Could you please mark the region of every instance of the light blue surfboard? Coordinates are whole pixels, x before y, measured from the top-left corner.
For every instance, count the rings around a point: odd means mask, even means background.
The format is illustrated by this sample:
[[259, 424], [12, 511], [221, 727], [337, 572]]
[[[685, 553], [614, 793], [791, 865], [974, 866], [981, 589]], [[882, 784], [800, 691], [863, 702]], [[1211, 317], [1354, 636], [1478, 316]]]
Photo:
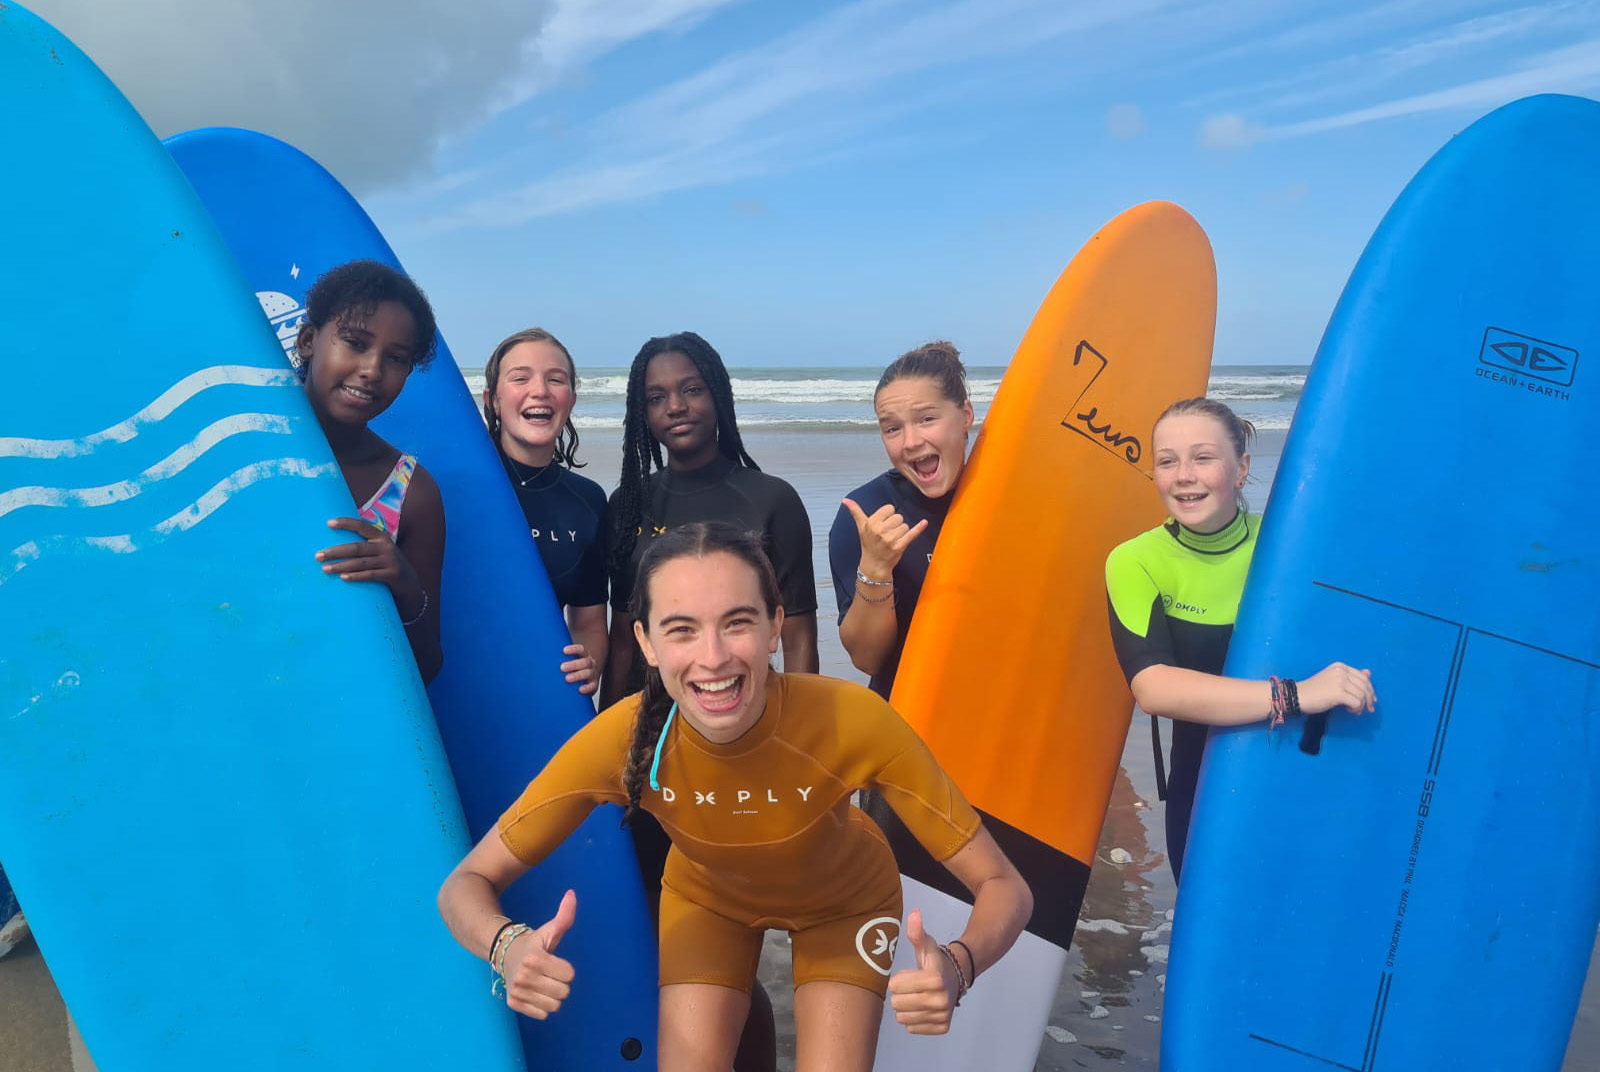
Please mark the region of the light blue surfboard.
[[1334, 659], [1371, 669], [1380, 704], [1375, 715], [1331, 717], [1316, 755], [1301, 750], [1304, 725], [1292, 722], [1269, 735], [1261, 724], [1213, 734], [1205, 763], [1177, 908], [1162, 1043], [1162, 1069], [1282, 1072], [1495, 1069], [1535, 1072], [1560, 1068], [1600, 917], [1600, 820], [1595, 781], [1600, 710], [1600, 500], [1593, 477], [1600, 417], [1600, 208], [1600, 103], [1548, 95], [1510, 104], [1469, 127], [1431, 160], [1393, 205], [1356, 267], [1319, 348], [1287, 440], [1225, 670], [1240, 678], [1307, 677]]
[[[566, 739], [594, 715], [593, 705], [558, 670], [570, 636], [515, 496], [485, 428], [481, 411], [443, 342], [431, 367], [412, 375], [396, 404], [373, 425], [387, 440], [417, 455], [442, 487], [448, 531], [441, 614], [445, 666], [428, 690], [474, 838], [488, 830]], [[599, 809], [566, 844], [507, 893], [506, 912], [536, 925], [552, 917], [566, 888], [578, 891], [578, 920], [559, 948], [578, 972], [573, 994], [558, 1015], [542, 1022], [519, 1017], [530, 1066], [574, 1071], [654, 1066], [657, 995], [656, 942], [630, 838], [620, 826], [620, 810]], [[393, 251], [356, 200], [315, 161], [283, 142], [247, 130], [205, 129], [169, 138], [167, 144], [223, 231], [286, 350], [292, 352], [307, 290], [322, 272], [351, 259], [372, 259], [400, 268]]]
[[9, 161], [0, 174], [0, 553], [0, 857], [89, 1052], [105, 1072], [466, 1068], [511, 1072], [523, 1067], [508, 1014], [489, 999], [487, 972], [462, 956], [439, 924], [434, 899], [439, 879], [468, 845], [440, 741], [391, 600], [380, 587], [331, 584], [312, 557], [329, 540], [324, 520], [348, 510], [349, 495], [309, 407], [211, 219], [170, 157], [114, 86], [63, 36], [12, 2], [0, 6], [0, 119]]

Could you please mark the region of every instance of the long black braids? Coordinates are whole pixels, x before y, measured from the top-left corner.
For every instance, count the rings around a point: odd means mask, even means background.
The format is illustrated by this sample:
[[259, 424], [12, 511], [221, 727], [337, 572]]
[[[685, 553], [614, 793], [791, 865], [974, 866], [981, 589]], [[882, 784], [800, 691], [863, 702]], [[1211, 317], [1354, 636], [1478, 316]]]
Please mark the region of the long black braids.
[[[703, 557], [715, 553], [727, 553], [743, 561], [754, 571], [768, 616], [776, 616], [781, 601], [775, 572], [763, 549], [760, 534], [747, 532], [725, 522], [695, 522], [683, 526], [651, 542], [640, 563], [638, 579], [629, 608], [636, 620], [648, 629], [651, 607], [651, 579], [666, 562], [683, 557]], [[657, 667], [647, 666], [639, 707], [634, 721], [633, 734], [623, 772], [623, 783], [629, 799], [622, 823], [629, 823], [639, 809], [643, 791], [647, 784], [656, 749], [673, 703]]]
[[720, 354], [696, 332], [685, 332], [649, 339], [632, 360], [629, 372], [624, 423], [623, 460], [613, 513], [608, 565], [613, 576], [623, 575], [628, 568], [644, 520], [645, 492], [651, 471], [665, 467], [661, 446], [649, 429], [646, 416], [645, 387], [646, 369], [651, 359], [663, 353], [682, 353], [692, 362], [710, 392], [717, 417], [717, 451], [749, 469], [761, 469], [743, 446], [737, 423], [730, 377]]

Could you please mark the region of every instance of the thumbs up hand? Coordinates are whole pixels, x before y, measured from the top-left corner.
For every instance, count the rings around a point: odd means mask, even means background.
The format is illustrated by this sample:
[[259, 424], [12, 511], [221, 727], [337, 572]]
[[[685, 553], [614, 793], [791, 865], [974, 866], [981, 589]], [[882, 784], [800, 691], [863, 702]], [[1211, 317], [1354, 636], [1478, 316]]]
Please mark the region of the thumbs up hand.
[[505, 956], [504, 973], [509, 1007], [525, 1015], [542, 1020], [555, 1013], [569, 995], [575, 972], [570, 962], [556, 955], [555, 950], [575, 921], [577, 902], [576, 893], [570, 889], [563, 898], [555, 917], [536, 929], [517, 936]]
[[910, 941], [916, 953], [917, 967], [896, 973], [889, 981], [890, 1003], [897, 1021], [914, 1035], [940, 1035], [948, 1032], [952, 1013], [959, 995], [959, 980], [954, 966], [935, 940], [924, 931], [920, 909], [914, 909], [907, 919], [905, 938]]

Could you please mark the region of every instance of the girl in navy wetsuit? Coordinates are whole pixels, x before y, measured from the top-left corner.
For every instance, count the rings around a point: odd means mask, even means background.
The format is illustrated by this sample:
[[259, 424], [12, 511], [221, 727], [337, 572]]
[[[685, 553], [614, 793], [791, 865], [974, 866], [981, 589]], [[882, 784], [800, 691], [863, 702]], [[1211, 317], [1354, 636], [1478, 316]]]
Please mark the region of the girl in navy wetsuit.
[[1255, 429], [1223, 403], [1198, 397], [1172, 404], [1157, 421], [1152, 436], [1155, 487], [1171, 519], [1115, 548], [1107, 560], [1106, 573], [1113, 644], [1136, 701], [1149, 715], [1170, 718], [1173, 729], [1169, 776], [1166, 783], [1168, 855], [1176, 878], [1180, 874], [1198, 774], [1209, 726], [1257, 722], [1289, 713], [1319, 714], [1341, 706], [1355, 713], [1375, 710], [1376, 699], [1369, 672], [1335, 662], [1307, 680], [1248, 681], [1220, 676], [1261, 519], [1247, 510], [1242, 490], [1249, 473], [1248, 441]]
[[483, 410], [489, 430], [515, 492], [574, 641], [566, 649], [562, 672], [588, 696], [597, 691], [607, 652], [607, 578], [602, 527], [607, 499], [599, 484], [576, 473], [579, 437], [570, 420], [577, 396], [577, 373], [569, 350], [549, 332], [536, 327], [514, 333], [496, 347], [486, 365]]
[[888, 699], [905, 639], [942, 523], [965, 465], [967, 441], [975, 419], [958, 350], [948, 342], [938, 341], [914, 349], [894, 361], [883, 373], [874, 391], [874, 409], [891, 468], [845, 498], [829, 534], [829, 558], [838, 606], [841, 641], [856, 667], [871, 676], [870, 688]]

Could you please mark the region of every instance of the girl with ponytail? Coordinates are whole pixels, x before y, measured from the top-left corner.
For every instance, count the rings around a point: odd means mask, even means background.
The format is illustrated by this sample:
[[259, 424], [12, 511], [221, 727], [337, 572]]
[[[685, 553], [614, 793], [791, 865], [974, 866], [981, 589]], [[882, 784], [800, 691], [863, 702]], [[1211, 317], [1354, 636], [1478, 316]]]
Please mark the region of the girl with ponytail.
[[[654, 815], [672, 838], [661, 895], [659, 937], [661, 991], [657, 1067], [668, 1071], [733, 1066], [766, 929], [781, 926], [791, 936], [797, 1051], [802, 1069], [871, 1070], [886, 991], [896, 1020], [914, 1034], [943, 1035], [962, 994], [1014, 943], [1033, 907], [1026, 885], [917, 736], [883, 700], [862, 686], [808, 674], [789, 675], [771, 670], [785, 618], [776, 577], [755, 536], [723, 524], [693, 523], [653, 538], [641, 561], [633, 609], [635, 637], [647, 666], [643, 692], [606, 709], [567, 743], [445, 882], [440, 908], [458, 942], [495, 966], [512, 1007], [537, 1019], [556, 1014], [575, 983], [573, 966], [557, 955], [556, 944], [577, 919], [577, 894], [569, 892], [551, 920], [534, 928], [500, 916], [499, 893], [551, 852], [598, 804], [617, 804], [627, 817]], [[903, 906], [898, 869], [882, 834], [850, 798], [863, 788], [874, 788], [933, 856], [973, 892], [973, 907], [964, 932], [944, 942], [924, 931], [918, 910], [905, 919], [905, 938], [917, 950], [916, 968], [890, 974]]]
[[[1223, 403], [1206, 397], [1176, 401], [1157, 419], [1152, 436], [1155, 488], [1171, 517], [1166, 522], [1116, 547], [1107, 559], [1106, 572], [1112, 641], [1136, 701], [1151, 717], [1159, 794], [1166, 800], [1167, 853], [1176, 879], [1180, 873], [1198, 776], [1209, 727], [1322, 714], [1341, 707], [1357, 714], [1375, 709], [1376, 699], [1369, 672], [1336, 662], [1303, 681], [1275, 677], [1267, 681], [1247, 681], [1221, 676], [1261, 518], [1248, 510], [1243, 491], [1251, 467], [1248, 447], [1255, 429]], [[1172, 720], [1170, 774], [1164, 768], [1157, 716]], [[1311, 735], [1302, 747], [1317, 747]]]

